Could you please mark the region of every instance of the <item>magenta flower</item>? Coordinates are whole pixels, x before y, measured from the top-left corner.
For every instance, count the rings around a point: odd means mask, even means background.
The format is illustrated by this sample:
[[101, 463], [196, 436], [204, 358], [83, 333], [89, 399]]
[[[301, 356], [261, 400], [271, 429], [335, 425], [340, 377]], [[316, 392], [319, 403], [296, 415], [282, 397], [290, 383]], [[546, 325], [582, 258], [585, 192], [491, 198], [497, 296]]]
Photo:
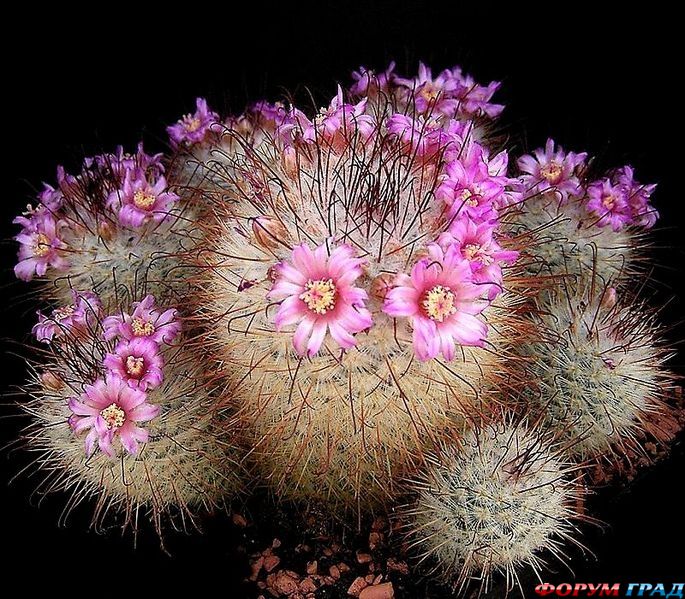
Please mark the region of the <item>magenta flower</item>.
[[589, 185], [587, 190], [588, 200], [586, 206], [587, 210], [599, 217], [596, 223], [599, 227], [611, 226], [614, 231], [618, 231], [631, 222], [631, 218], [630, 209], [624, 187], [620, 185], [614, 185], [608, 178], [593, 182]]
[[647, 228], [653, 227], [657, 220], [659, 215], [655, 208], [650, 204], [650, 198], [656, 187], [656, 184], [643, 185], [634, 180], [634, 169], [629, 166], [624, 166], [616, 171], [612, 179], [623, 191], [626, 196], [631, 215], [632, 224], [643, 226]]
[[571, 196], [578, 196], [582, 194], [582, 189], [577, 173], [579, 168], [583, 166], [588, 153], [581, 153], [577, 154], [573, 152], [565, 153], [559, 145], [555, 151], [555, 143], [552, 139], [548, 139], [544, 150], [540, 149], [535, 150], [532, 155], [525, 155], [519, 158], [517, 163], [523, 174], [521, 181], [528, 195], [533, 195], [553, 191], [557, 194], [560, 202], [564, 202]]
[[426, 119], [419, 115], [416, 119], [400, 113], [391, 115], [387, 120], [386, 126], [389, 133], [395, 135], [415, 154], [420, 157], [432, 157], [441, 152], [445, 161], [457, 155], [463, 143], [469, 128], [467, 124], [456, 120], [449, 120], [445, 126], [436, 119]]
[[138, 444], [148, 442], [149, 432], [136, 424], [149, 421], [159, 415], [160, 407], [147, 403], [145, 392], [128, 387], [123, 380], [109, 374], [105, 380], [99, 379], [92, 385], [86, 386], [85, 391], [78, 399], [74, 397], [69, 400], [69, 408], [73, 414], [68, 420], [75, 434], [90, 429], [85, 439], [85, 447], [88, 458], [94, 453], [96, 446], [108, 456], [115, 457], [114, 439], [118, 438], [124, 450], [133, 455], [137, 454], [139, 448]]
[[446, 249], [452, 244], [457, 245], [463, 258], [469, 261], [473, 277], [473, 281], [487, 289], [488, 299], [492, 300], [501, 292], [502, 276], [501, 265], [513, 263], [518, 257], [518, 252], [514, 251], [503, 250], [494, 237], [495, 223], [487, 222], [478, 224], [468, 219], [460, 219], [453, 222], [448, 233], [443, 234], [439, 240], [439, 244]]
[[276, 329], [280, 331], [283, 327], [299, 323], [292, 342], [298, 354], [312, 357], [318, 352], [328, 331], [335, 342], [345, 350], [357, 344], [353, 335], [371, 327], [372, 318], [364, 303], [368, 298], [367, 292], [352, 285], [361, 274], [364, 261], [356, 257], [352, 248], [346, 245], [336, 247], [329, 257], [325, 243], [312, 251], [305, 243], [294, 247], [291, 256], [292, 263], [280, 262], [276, 267], [277, 278], [268, 295], [269, 299], [282, 300], [275, 318]]
[[365, 114], [367, 99], [365, 98], [355, 105], [344, 103], [342, 87], [338, 86], [338, 93], [332, 100], [328, 108], [322, 110], [315, 118], [313, 123], [304, 131], [303, 139], [308, 142], [312, 142], [319, 138], [326, 141], [332, 146], [338, 148], [346, 146], [349, 142], [358, 138], [361, 142], [367, 142], [373, 135], [376, 130], [376, 121], [371, 115]]
[[170, 309], [160, 312], [156, 307], [153, 295], [148, 295], [142, 301], [133, 303], [134, 310], [132, 314], [125, 313], [121, 315], [109, 316], [103, 320], [104, 338], [109, 341], [118, 336], [129, 341], [139, 337], [149, 339], [159, 344], [168, 344], [172, 343], [181, 330], [181, 325], [177, 318], [178, 313], [176, 309]]
[[72, 291], [73, 301], [72, 305], [56, 308], [48, 318], [38, 311], [38, 323], [33, 327], [32, 332], [40, 342], [50, 342], [53, 338], [62, 336], [68, 332], [75, 334], [86, 331], [94, 325], [101, 313], [101, 303], [95, 293]]
[[143, 170], [136, 169], [126, 174], [122, 189], [111, 192], [107, 200], [107, 206], [118, 211], [119, 222], [125, 226], [137, 228], [151, 221], [157, 223], [161, 222], [167, 218], [172, 204], [176, 202], [179, 198], [176, 194], [166, 191], [166, 179], [162, 176], [153, 184], [149, 183]]
[[183, 144], [190, 145], [204, 141], [206, 135], [211, 128], [219, 119], [218, 114], [209, 110], [205, 99], [201, 98], [196, 98], [196, 112], [193, 114], [186, 114], [175, 124], [166, 128], [169, 135], [173, 147]]
[[115, 153], [107, 153], [88, 158], [84, 162], [85, 168], [90, 168], [96, 166], [102, 170], [110, 172], [118, 177], [122, 183], [126, 176], [130, 171], [139, 170], [147, 174], [149, 177], [156, 178], [162, 175], [165, 169], [162, 159], [164, 154], [160, 153], [153, 155], [148, 154], [144, 151], [143, 142], [139, 142], [136, 153], [132, 154], [124, 152], [123, 146], [117, 146]]
[[110, 372], [124, 380], [132, 388], [144, 391], [158, 387], [163, 379], [162, 369], [163, 365], [163, 359], [159, 352], [159, 346], [149, 338], [139, 337], [130, 341], [122, 340], [117, 344], [114, 354], [108, 353], [105, 358], [104, 365]]
[[355, 82], [350, 89], [350, 94], [361, 96], [366, 96], [376, 94], [380, 91], [387, 92], [395, 77], [394, 71], [396, 62], [392, 61], [384, 71], [377, 73], [363, 66], [357, 71], [352, 72], [352, 77]]
[[487, 325], [476, 317], [489, 303], [482, 300], [484, 288], [473, 283], [473, 275], [470, 262], [462, 257], [460, 248], [455, 244], [449, 246], [445, 252], [438, 244], [431, 244], [428, 249], [430, 257], [419, 260], [414, 266], [410, 275], [398, 274], [395, 279], [393, 288], [387, 293], [382, 311], [395, 318], [408, 317], [413, 330], [413, 345], [415, 353], [419, 360], [426, 361], [441, 353], [447, 361], [455, 357], [455, 344], [474, 346], [483, 346], [487, 333]]
[[411, 79], [395, 78], [396, 83], [408, 89], [417, 112], [421, 113], [436, 112], [450, 117], [461, 116], [467, 118], [484, 115], [493, 118], [499, 115], [504, 109], [504, 105], [494, 104], [489, 101], [500, 86], [500, 82], [492, 82], [487, 86], [482, 86], [476, 83], [471, 76], [463, 74], [460, 67], [443, 70], [437, 77], [433, 78], [431, 69], [422, 63], [419, 63], [418, 77]]
[[21, 244], [18, 254], [19, 262], [14, 268], [15, 275], [21, 280], [30, 281], [34, 275], [43, 276], [47, 273], [48, 266], [62, 271], [68, 267], [68, 263], [63, 257], [61, 251], [68, 246], [59, 238], [59, 230], [64, 227], [63, 221], [56, 221], [49, 212], [44, 212], [32, 215], [30, 219], [23, 217], [18, 217], [12, 222], [22, 225], [25, 229], [14, 239]]
[[454, 95], [458, 101], [458, 114], [465, 117], [483, 115], [493, 118], [497, 117], [505, 109], [504, 105], [491, 103], [490, 101], [495, 92], [499, 89], [501, 82], [492, 81], [487, 86], [483, 86], [475, 82], [471, 76], [463, 73], [460, 67], [456, 66], [451, 70], [451, 77], [454, 82]]
[[[460, 158], [454, 160], [447, 165], [445, 178], [436, 191], [436, 197], [446, 203], [449, 208], [448, 213], [449, 217], [468, 218], [478, 222], [485, 222], [496, 218], [496, 208], [501, 204], [506, 184], [509, 180], [505, 176], [491, 174], [487, 155], [481, 146], [473, 142]], [[502, 167], [502, 159], [498, 157], [492, 172], [498, 172]]]

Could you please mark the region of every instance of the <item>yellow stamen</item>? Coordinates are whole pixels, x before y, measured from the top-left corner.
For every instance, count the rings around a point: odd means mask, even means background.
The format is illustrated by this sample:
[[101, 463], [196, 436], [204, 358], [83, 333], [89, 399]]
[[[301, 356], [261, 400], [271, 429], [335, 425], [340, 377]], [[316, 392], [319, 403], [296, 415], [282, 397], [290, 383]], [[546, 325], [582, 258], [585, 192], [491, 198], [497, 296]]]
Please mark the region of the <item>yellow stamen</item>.
[[477, 198], [470, 189], [466, 188], [462, 190], [458, 196], [458, 199], [463, 203], [470, 207], [474, 207], [478, 205], [478, 200]]
[[144, 372], [145, 362], [143, 357], [128, 356], [126, 359], [126, 369], [127, 373], [134, 377], [138, 377]]
[[186, 130], [191, 133], [197, 131], [201, 125], [201, 122], [199, 118], [189, 115], [183, 116], [183, 125]]
[[299, 296], [307, 305], [309, 309], [317, 314], [322, 315], [335, 308], [336, 292], [336, 288], [331, 278], [326, 280], [322, 279], [313, 281], [309, 280], [305, 286], [306, 291]]
[[482, 251], [482, 246], [479, 244], [466, 244], [462, 251], [466, 259], [473, 261], [477, 261], [481, 262], [485, 266], [489, 265], [493, 263], [493, 258], [489, 255]]
[[603, 196], [602, 201], [603, 206], [608, 210], [614, 209], [613, 208], [617, 199], [615, 195], [611, 194], [606, 194], [608, 195]]
[[433, 320], [443, 322], [445, 318], [457, 312], [457, 309], [454, 304], [455, 300], [454, 294], [449, 288], [438, 285], [425, 293], [424, 298], [421, 304], [427, 316]]
[[74, 306], [64, 306], [66, 307], [61, 307], [54, 310], [53, 315], [53, 320], [60, 322], [65, 319], [73, 315], [75, 310]]
[[560, 180], [563, 173], [563, 167], [559, 163], [555, 161], [551, 161], [549, 164], [545, 165], [540, 168], [540, 174], [551, 184], [557, 184]]
[[150, 209], [154, 204], [157, 198], [152, 194], [138, 190], [139, 191], [134, 192], [133, 201], [136, 207], [141, 209], [146, 210]]
[[145, 321], [139, 318], [133, 318], [131, 325], [132, 330], [134, 335], [139, 337], [144, 336], [148, 336], [154, 333], [155, 329], [153, 323]]
[[36, 257], [42, 257], [46, 256], [49, 252], [51, 247], [50, 240], [45, 234], [39, 233], [37, 236], [32, 248], [33, 255]]
[[108, 429], [119, 428], [124, 424], [126, 415], [123, 409], [114, 402], [100, 412], [100, 416], [104, 419], [107, 425]]

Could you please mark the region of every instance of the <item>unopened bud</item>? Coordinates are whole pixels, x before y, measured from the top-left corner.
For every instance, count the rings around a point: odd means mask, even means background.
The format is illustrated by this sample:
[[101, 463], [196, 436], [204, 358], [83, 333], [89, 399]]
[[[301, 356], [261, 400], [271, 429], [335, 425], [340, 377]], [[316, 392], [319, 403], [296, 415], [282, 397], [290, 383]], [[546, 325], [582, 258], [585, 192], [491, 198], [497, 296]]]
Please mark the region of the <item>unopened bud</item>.
[[252, 222], [252, 231], [258, 243], [266, 248], [276, 248], [279, 244], [279, 240], [284, 240], [287, 236], [287, 231], [281, 222], [272, 217], [266, 216], [262, 216], [255, 218]]
[[613, 308], [617, 302], [617, 293], [615, 287], [608, 287], [604, 292], [601, 299], [601, 304], [602, 308], [609, 309]]
[[45, 371], [40, 375], [41, 381], [45, 388], [51, 391], [57, 391], [61, 390], [64, 386], [64, 382], [58, 375], [51, 371]]

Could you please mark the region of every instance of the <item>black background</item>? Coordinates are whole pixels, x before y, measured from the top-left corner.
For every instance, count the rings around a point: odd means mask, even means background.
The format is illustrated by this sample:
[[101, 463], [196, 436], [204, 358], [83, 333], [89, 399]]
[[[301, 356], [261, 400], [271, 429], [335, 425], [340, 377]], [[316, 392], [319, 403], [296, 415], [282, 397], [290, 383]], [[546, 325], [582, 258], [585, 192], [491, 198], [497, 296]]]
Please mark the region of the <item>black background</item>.
[[[82, 155], [110, 149], [121, 142], [131, 149], [142, 134], [149, 149], [164, 149], [164, 127], [192, 108], [197, 95], [209, 97], [210, 105], [224, 114], [265, 96], [273, 100], [292, 90], [305, 99], [305, 86], [310, 86], [319, 104], [334, 94], [336, 81], [349, 85], [349, 72], [361, 64], [382, 69], [393, 58], [403, 74], [412, 75], [420, 58], [437, 69], [460, 64], [483, 84], [495, 78], [505, 83], [496, 99], [508, 105], [503, 118], [516, 149], [535, 149], [550, 135], [569, 149], [590, 151], [605, 167], [629, 163], [636, 167], [639, 181], [660, 183], [654, 202], [663, 216], [654, 235], [655, 306], [675, 295], [684, 298], [683, 155], [680, 34], [669, 29], [673, 14], [628, 14], [623, 10], [599, 16], [596, 8], [552, 4], [526, 14], [484, 5], [479, 12], [449, 2], [449, 7], [367, 2], [361, 8], [334, 3], [298, 9], [265, 5], [220, 11], [194, 2], [172, 14], [141, 15], [135, 6], [106, 5], [100, 15], [19, 11], [3, 37], [4, 95], [9, 102], [1, 117], [5, 151], [0, 223], [4, 240], [16, 233], [9, 224], [42, 181], [53, 182], [56, 163], [74, 166]], [[172, 559], [161, 553], [153, 539], [143, 535], [134, 551], [132, 540], [113, 531], [101, 536], [87, 531], [88, 511], [78, 512], [65, 528], [56, 525], [65, 497], [48, 498], [39, 508], [28, 498], [37, 481], [23, 476], [8, 486], [8, 480], [29, 460], [25, 452], [0, 452], [0, 569], [6, 579], [20, 576], [28, 584], [76, 585], [83, 591], [141, 591], [192, 583], [198, 590], [218, 583], [229, 598], [239, 574], [231, 548], [233, 534], [222, 517], [205, 522], [206, 536], [171, 538]], [[682, 580], [683, 550], [672, 543], [683, 538], [683, 443], [670, 460], [645, 473], [633, 486], [597, 497], [594, 515], [608, 524], [604, 529], [585, 529], [584, 541], [598, 557], [575, 557], [573, 565], [578, 582]], [[34, 319], [30, 305], [16, 301], [28, 288], [13, 281], [16, 246], [10, 242], [2, 245], [2, 339], [25, 340]], [[3, 387], [21, 383], [23, 366], [14, 343], [8, 342], [2, 357]], [[2, 445], [16, 437], [23, 423], [8, 397], [2, 409]], [[665, 307], [661, 320], [675, 327], [666, 333], [673, 344], [682, 338], [682, 298]], [[549, 577], [560, 582], [571, 580], [569, 573]], [[681, 355], [672, 364], [680, 374]]]

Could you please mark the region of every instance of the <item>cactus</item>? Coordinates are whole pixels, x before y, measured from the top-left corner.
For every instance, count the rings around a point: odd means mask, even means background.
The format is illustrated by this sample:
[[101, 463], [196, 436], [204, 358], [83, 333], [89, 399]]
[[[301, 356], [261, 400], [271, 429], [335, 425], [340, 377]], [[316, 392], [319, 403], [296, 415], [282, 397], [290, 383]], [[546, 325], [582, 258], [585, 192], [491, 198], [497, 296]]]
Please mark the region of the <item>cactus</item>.
[[648, 309], [626, 293], [618, 296], [614, 288], [600, 288], [580, 283], [567, 283], [565, 287], [551, 293], [545, 310], [537, 315], [541, 327], [548, 333], [546, 341], [521, 347], [529, 359], [534, 383], [530, 391], [529, 405], [544, 414], [546, 423], [567, 440], [569, 453], [580, 459], [595, 458], [624, 450], [623, 446], [645, 429], [644, 420], [646, 416], [661, 413], [664, 408], [663, 401], [672, 383], [664, 365], [669, 353], [658, 343], [659, 335]]
[[441, 448], [440, 453], [432, 456], [430, 465], [411, 485], [418, 498], [401, 511], [408, 524], [411, 543], [421, 554], [421, 561], [445, 582], [462, 591], [475, 581], [481, 585], [481, 591], [487, 591], [495, 574], [504, 575], [508, 591], [517, 583], [517, 571], [524, 565], [539, 571], [545, 563], [545, 553], [564, 560], [561, 542], [572, 540], [576, 531], [573, 521], [579, 519], [577, 504], [582, 496], [582, 488], [574, 469], [546, 435], [540, 432], [540, 426], [507, 423], [471, 429], [458, 444]]
[[102, 318], [101, 303], [94, 294], [74, 292], [76, 306], [58, 308], [51, 317], [42, 317], [34, 330], [41, 341], [48, 343], [46, 358], [34, 364], [32, 381], [25, 389], [32, 399], [22, 406], [32, 419], [25, 433], [26, 448], [39, 454], [35, 463], [47, 473], [37, 492], [70, 491], [67, 513], [81, 501], [95, 500], [94, 525], [99, 525], [109, 513], [120, 516], [122, 526], [137, 529], [140, 516], [148, 516], [161, 537], [164, 520], [178, 518], [183, 526], [193, 525], [196, 513], [215, 509], [240, 489], [239, 455], [231, 441], [224, 415], [213, 410], [214, 403], [206, 388], [206, 376], [198, 355], [187, 351], [175, 339], [180, 330], [175, 310], [157, 311], [151, 295], [135, 306], [133, 313]]
[[[225, 175], [221, 187], [227, 201], [216, 206], [216, 222], [208, 228], [205, 250], [193, 266], [202, 273], [196, 313], [206, 332], [201, 345], [211, 347], [227, 378], [225, 395], [244, 424], [258, 467], [281, 496], [324, 499], [343, 506], [378, 505], [392, 497], [394, 481], [402, 470], [419, 466], [423, 449], [438, 444], [444, 431], [458, 427], [493, 402], [500, 382], [512, 376], [508, 345], [521, 328], [514, 309], [521, 299], [510, 291], [515, 279], [502, 276], [502, 267], [514, 261], [516, 252], [499, 247], [507, 242], [496, 230], [497, 209], [507, 201], [506, 152], [494, 153], [471, 139], [472, 122], [442, 116], [427, 120], [421, 114], [407, 115], [409, 104], [396, 99], [373, 103], [348, 103], [342, 91], [311, 121], [299, 109], [262, 106], [246, 114], [260, 143], [237, 156], [205, 149], [222, 168], [207, 163], [205, 170]], [[474, 216], [493, 219], [478, 230], [467, 228], [465, 221]], [[450, 169], [466, 169], [458, 184], [446, 179]], [[228, 127], [222, 137], [242, 136]], [[206, 187], [216, 189], [219, 184], [213, 175]]]

